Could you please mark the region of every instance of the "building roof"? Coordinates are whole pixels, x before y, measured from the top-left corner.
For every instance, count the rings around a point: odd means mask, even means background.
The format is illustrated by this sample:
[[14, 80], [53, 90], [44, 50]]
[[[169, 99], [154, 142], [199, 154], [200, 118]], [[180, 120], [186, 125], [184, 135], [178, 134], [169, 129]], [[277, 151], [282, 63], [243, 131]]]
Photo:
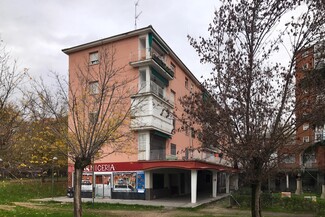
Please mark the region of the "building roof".
[[198, 81], [198, 80], [182, 61], [173, 51], [154, 29], [150, 24], [149, 26], [120, 34], [105, 38], [79, 45], [68, 48], [62, 49], [63, 52], [68, 55], [73, 53], [87, 49], [94, 47], [100, 46], [113, 42], [121, 40], [135, 36], [139, 36], [145, 34], [152, 33], [167, 49], [168, 53], [177, 63], [187, 74], [193, 81], [195, 81], [198, 86], [201, 86], [201, 82]]

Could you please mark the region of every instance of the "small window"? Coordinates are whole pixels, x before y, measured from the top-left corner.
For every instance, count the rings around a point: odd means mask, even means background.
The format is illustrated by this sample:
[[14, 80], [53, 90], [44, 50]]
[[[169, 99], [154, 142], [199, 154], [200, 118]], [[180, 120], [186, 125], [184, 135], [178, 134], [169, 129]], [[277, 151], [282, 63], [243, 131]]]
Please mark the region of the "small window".
[[173, 144], [172, 142], [171, 147], [171, 155], [176, 155], [176, 144]]
[[189, 87], [189, 82], [187, 76], [185, 79], [185, 88], [188, 89]]
[[98, 64], [99, 62], [99, 57], [98, 52], [93, 52], [89, 54], [90, 64], [91, 65]]
[[89, 114], [89, 121], [91, 124], [95, 124], [98, 123], [98, 112], [92, 112], [90, 113]]
[[99, 94], [99, 82], [97, 81], [92, 81], [94, 82], [90, 82], [89, 85], [89, 93], [92, 94]]
[[192, 84], [191, 82], [190, 90], [191, 94], [193, 92], [194, 88], [193, 82]]
[[171, 90], [170, 103], [174, 105], [175, 104], [175, 100], [176, 94], [173, 90]]
[[323, 140], [323, 133], [322, 132], [320, 133], [315, 133], [315, 142], [318, 142]]
[[309, 68], [309, 64], [307, 63], [303, 65], [303, 70], [307, 70]]
[[287, 155], [286, 155], [283, 161], [285, 163], [289, 163], [287, 164], [291, 163], [295, 163], [295, 155], [289, 154]]
[[140, 81], [139, 92], [142, 93], [146, 91], [146, 80], [147, 80], [146, 76], [146, 72], [145, 70], [141, 70], [140, 72], [140, 76], [139, 77]]
[[309, 125], [310, 124], [306, 123], [304, 124], [303, 125], [303, 130], [305, 131], [309, 129]]
[[309, 136], [304, 136], [303, 139], [304, 144], [305, 143], [309, 142]]
[[194, 128], [191, 128], [191, 134], [192, 138], [195, 138], [195, 132]]
[[189, 127], [187, 126], [185, 126], [185, 135], [188, 136], [189, 134]]
[[175, 64], [171, 62], [170, 66], [172, 71], [174, 72], [174, 79], [176, 76], [175, 77], [176, 74], [176, 68]]

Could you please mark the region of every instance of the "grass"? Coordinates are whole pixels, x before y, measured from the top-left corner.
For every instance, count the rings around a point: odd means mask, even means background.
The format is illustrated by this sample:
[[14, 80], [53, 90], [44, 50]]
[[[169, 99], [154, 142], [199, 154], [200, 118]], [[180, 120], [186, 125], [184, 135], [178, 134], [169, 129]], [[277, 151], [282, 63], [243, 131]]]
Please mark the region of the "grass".
[[[30, 203], [29, 199], [52, 197], [52, 185], [51, 180], [42, 183], [41, 180], [22, 180], [20, 181], [0, 181], [0, 217], [10, 216], [23, 217], [39, 217], [43, 216], [50, 217], [63, 217], [72, 216], [73, 210], [73, 204], [69, 203], [49, 202], [34, 202]], [[242, 208], [226, 209], [225, 208], [229, 207], [229, 199], [225, 199], [220, 201], [194, 208], [167, 210], [160, 206], [127, 205], [123, 204], [97, 203], [93, 206], [91, 202], [83, 203], [83, 211], [85, 217], [103, 216], [107, 217], [126, 216], [158, 216], [158, 213], [164, 213], [164, 216], [181, 217], [189, 216], [194, 217], [211, 217], [215, 216], [222, 217], [250, 217], [249, 208], [247, 207], [243, 210]], [[60, 180], [59, 182], [55, 182], [54, 191], [54, 196], [64, 196], [66, 192], [66, 180]], [[263, 210], [264, 211], [279, 211], [289, 213], [295, 213], [282, 206], [277, 205]], [[291, 208], [295, 208], [295, 204], [293, 204]], [[289, 201], [284, 201], [290, 205]], [[20, 204], [14, 202], [22, 202]], [[29, 203], [22, 204], [27, 201]], [[270, 215], [266, 214], [265, 216], [267, 217]], [[296, 201], [298, 204], [299, 200]], [[276, 216], [281, 217], [281, 215]]]
[[[30, 180], [12, 181], [0, 181], [0, 204], [9, 204], [13, 202], [22, 202], [26, 201], [30, 199], [41, 198], [52, 197], [52, 185], [51, 181], [42, 182], [40, 179], [35, 179], [31, 181]], [[66, 189], [66, 180], [61, 180], [58, 182], [54, 182], [53, 196], [60, 196], [65, 195]]]

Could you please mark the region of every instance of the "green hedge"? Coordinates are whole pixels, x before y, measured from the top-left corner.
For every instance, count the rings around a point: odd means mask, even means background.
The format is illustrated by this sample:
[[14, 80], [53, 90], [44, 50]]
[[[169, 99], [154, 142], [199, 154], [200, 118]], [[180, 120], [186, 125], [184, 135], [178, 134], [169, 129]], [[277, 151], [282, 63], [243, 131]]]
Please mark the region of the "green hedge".
[[[305, 199], [304, 196], [300, 196], [294, 195], [290, 198], [285, 197], [281, 198], [280, 194], [263, 193], [261, 196], [261, 205], [263, 210], [285, 211], [290, 212], [304, 212], [315, 213], [319, 217], [325, 217], [325, 200], [317, 197], [317, 202], [315, 202], [310, 199]], [[234, 194], [233, 196], [235, 200], [239, 203], [241, 207], [245, 208], [249, 208], [251, 203], [251, 196], [244, 194]], [[235, 201], [233, 201], [233, 205], [236, 205]]]

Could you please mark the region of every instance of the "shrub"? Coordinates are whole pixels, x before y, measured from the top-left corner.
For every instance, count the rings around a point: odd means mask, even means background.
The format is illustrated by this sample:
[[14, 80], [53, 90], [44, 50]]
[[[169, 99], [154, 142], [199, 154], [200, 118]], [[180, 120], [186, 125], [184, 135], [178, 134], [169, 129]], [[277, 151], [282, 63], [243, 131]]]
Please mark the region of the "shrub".
[[[317, 203], [309, 199], [306, 199], [302, 196], [292, 195], [291, 199], [286, 197], [283, 198], [278, 194], [263, 193], [261, 196], [261, 205], [263, 209], [281, 210], [291, 212], [310, 212], [314, 213], [319, 217], [325, 217], [325, 200], [323, 199], [317, 198]], [[241, 207], [245, 208], [249, 208], [251, 203], [251, 195], [248, 195], [236, 193], [233, 196], [235, 200], [239, 203]], [[237, 204], [234, 201], [232, 204], [233, 205]]]

